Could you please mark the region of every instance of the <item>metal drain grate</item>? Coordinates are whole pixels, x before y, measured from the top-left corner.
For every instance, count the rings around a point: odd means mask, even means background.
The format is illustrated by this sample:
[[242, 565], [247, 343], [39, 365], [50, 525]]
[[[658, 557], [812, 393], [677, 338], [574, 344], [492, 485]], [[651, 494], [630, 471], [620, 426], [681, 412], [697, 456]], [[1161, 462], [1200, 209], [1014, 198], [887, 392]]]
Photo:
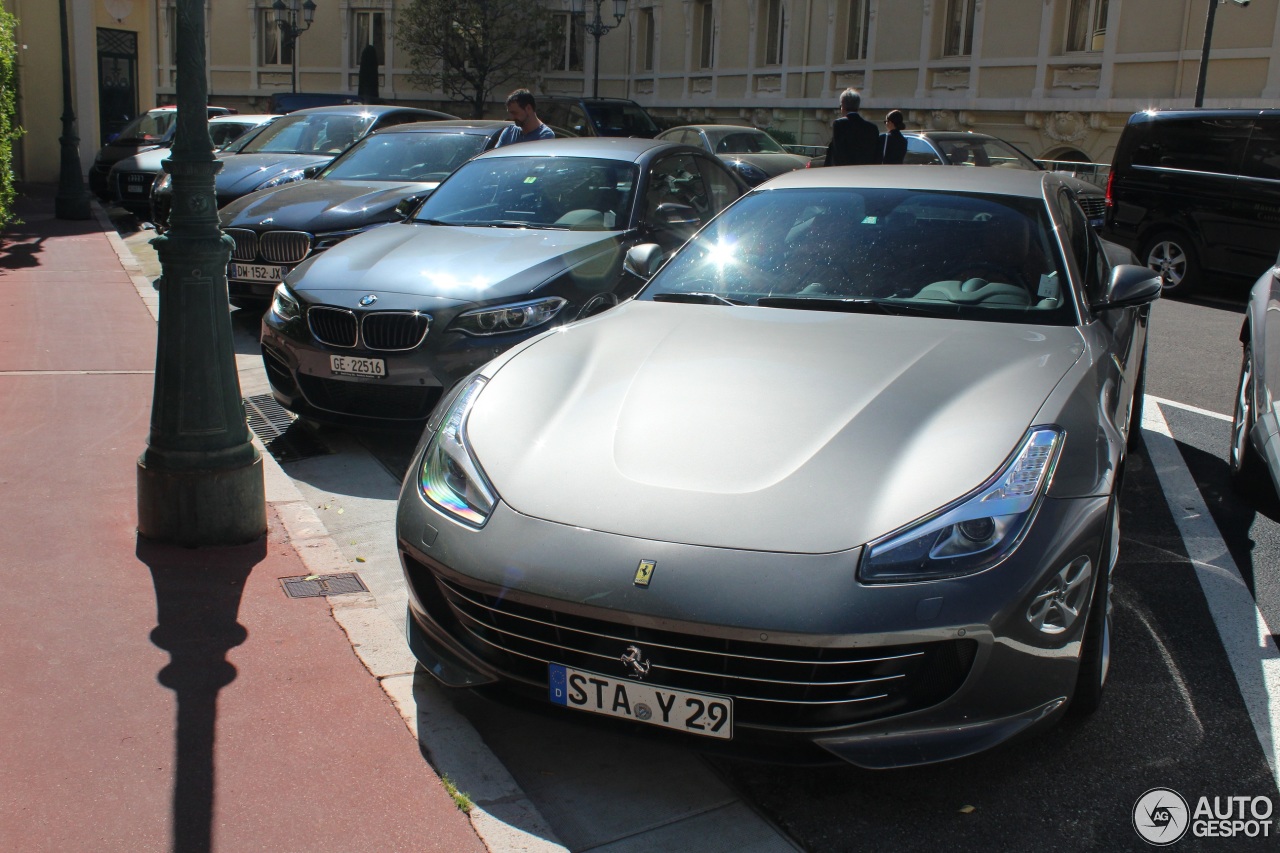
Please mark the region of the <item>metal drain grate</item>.
[[336, 573], [328, 575], [282, 578], [281, 582], [287, 595], [293, 598], [331, 596], [369, 591], [356, 573]]
[[296, 415], [283, 408], [270, 394], [246, 396], [244, 402], [248, 426], [277, 461], [283, 463], [331, 453], [330, 449], [315, 436], [313, 432], [297, 421]]

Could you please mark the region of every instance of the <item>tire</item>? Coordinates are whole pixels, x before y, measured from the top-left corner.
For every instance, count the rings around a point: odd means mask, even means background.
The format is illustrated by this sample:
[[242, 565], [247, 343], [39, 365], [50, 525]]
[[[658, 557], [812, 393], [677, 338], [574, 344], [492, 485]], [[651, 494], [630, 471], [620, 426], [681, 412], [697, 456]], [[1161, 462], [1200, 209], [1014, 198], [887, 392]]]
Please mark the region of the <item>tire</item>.
[[1118, 552], [1119, 534], [1119, 481], [1108, 510], [1108, 528], [1100, 558], [1106, 565], [1100, 565], [1084, 633], [1077, 682], [1068, 710], [1069, 715], [1080, 717], [1094, 713], [1100, 706], [1109, 670], [1112, 638], [1112, 574]]
[[1161, 275], [1163, 283], [1162, 295], [1181, 297], [1191, 294], [1200, 283], [1201, 271], [1197, 252], [1189, 239], [1177, 232], [1162, 232], [1146, 242], [1140, 255], [1142, 263]]
[[1239, 494], [1252, 498], [1266, 495], [1269, 481], [1263, 462], [1250, 438], [1254, 422], [1253, 388], [1254, 366], [1251, 342], [1246, 340], [1243, 347], [1242, 360], [1232, 420], [1229, 467], [1232, 486]]

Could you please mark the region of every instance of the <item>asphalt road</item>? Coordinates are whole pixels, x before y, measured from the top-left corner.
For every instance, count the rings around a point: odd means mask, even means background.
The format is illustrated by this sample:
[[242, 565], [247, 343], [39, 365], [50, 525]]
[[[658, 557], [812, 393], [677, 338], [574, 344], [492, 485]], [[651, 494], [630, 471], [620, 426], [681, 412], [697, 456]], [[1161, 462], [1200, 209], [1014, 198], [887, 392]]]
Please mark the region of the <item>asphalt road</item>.
[[[1231, 409], [1239, 363], [1238, 336], [1247, 286], [1231, 283], [1217, 301], [1159, 301], [1152, 310], [1143, 447], [1129, 461], [1123, 497], [1121, 552], [1115, 578], [1115, 637], [1107, 696], [1096, 715], [1063, 723], [977, 757], [931, 767], [872, 773], [848, 766], [782, 767], [702, 756], [691, 747], [644, 743], [611, 733], [586, 720], [541, 720], [474, 696], [458, 704], [531, 796], [554, 824], [573, 815], [558, 815], [556, 777], [574, 776], [571, 754], [590, 753], [590, 794], [602, 808], [628, 809], [657, 787], [681, 788], [675, 768], [707, 768], [806, 851], [1038, 850], [1053, 851], [1147, 849], [1133, 828], [1134, 803], [1151, 788], [1169, 787], [1194, 804], [1199, 797], [1267, 797], [1275, 807], [1268, 838], [1198, 838], [1188, 833], [1176, 850], [1276, 850], [1280, 831], [1280, 795], [1261, 742], [1280, 738], [1267, 724], [1266, 692], [1259, 710], [1257, 659], [1240, 664], [1239, 647], [1224, 646], [1223, 631], [1252, 625], [1254, 606], [1271, 631], [1280, 631], [1280, 502], [1241, 498], [1229, 488], [1226, 463]], [[383, 604], [403, 608], [394, 561], [392, 501], [418, 437], [412, 433], [324, 428], [315, 435], [329, 453], [283, 466], [317, 503], [330, 534], [352, 555], [388, 551], [387, 560], [371, 558], [360, 569]], [[1234, 565], [1247, 588], [1248, 612], [1225, 610], [1205, 597], [1205, 577], [1224, 565]], [[233, 315], [239, 353], [253, 354], [258, 318], [238, 310]], [[573, 850], [591, 849], [588, 827], [556, 826]], [[1187, 489], [1178, 493], [1175, 475], [1186, 476]], [[725, 848], [708, 838], [705, 850]], [[368, 576], [383, 561], [382, 575]]]

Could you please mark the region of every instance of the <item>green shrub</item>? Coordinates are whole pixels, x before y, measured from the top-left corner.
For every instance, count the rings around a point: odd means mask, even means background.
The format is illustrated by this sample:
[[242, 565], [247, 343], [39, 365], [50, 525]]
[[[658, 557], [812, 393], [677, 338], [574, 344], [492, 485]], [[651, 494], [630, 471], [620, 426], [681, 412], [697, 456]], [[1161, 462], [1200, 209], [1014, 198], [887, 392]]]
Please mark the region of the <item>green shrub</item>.
[[17, 51], [15, 37], [17, 19], [7, 11], [0, 9], [0, 228], [17, 220], [13, 212], [13, 203], [15, 196], [15, 176], [13, 170], [13, 143], [24, 131], [16, 123], [16, 57]]
[[765, 132], [781, 145], [789, 145], [796, 144], [797, 140], [794, 133], [778, 128], [771, 127], [765, 129]]

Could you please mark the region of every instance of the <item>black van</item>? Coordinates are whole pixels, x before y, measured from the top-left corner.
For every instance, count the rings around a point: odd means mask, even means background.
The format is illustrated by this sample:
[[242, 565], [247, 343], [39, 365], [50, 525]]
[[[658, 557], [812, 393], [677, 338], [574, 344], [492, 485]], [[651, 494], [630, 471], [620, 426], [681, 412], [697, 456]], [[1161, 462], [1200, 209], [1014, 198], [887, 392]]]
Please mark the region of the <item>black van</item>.
[[1107, 187], [1107, 208], [1103, 237], [1131, 248], [1146, 265], [1163, 273], [1166, 295], [1187, 294], [1203, 284], [1205, 272], [1255, 279], [1275, 262], [1280, 245], [1280, 110], [1236, 109], [1226, 110], [1145, 111], [1132, 115], [1122, 133], [1113, 161]]
[[539, 119], [548, 125], [565, 129], [578, 136], [597, 136], [654, 138], [662, 129], [641, 105], [632, 100], [615, 98], [584, 98], [553, 96], [536, 96], [536, 109]]

